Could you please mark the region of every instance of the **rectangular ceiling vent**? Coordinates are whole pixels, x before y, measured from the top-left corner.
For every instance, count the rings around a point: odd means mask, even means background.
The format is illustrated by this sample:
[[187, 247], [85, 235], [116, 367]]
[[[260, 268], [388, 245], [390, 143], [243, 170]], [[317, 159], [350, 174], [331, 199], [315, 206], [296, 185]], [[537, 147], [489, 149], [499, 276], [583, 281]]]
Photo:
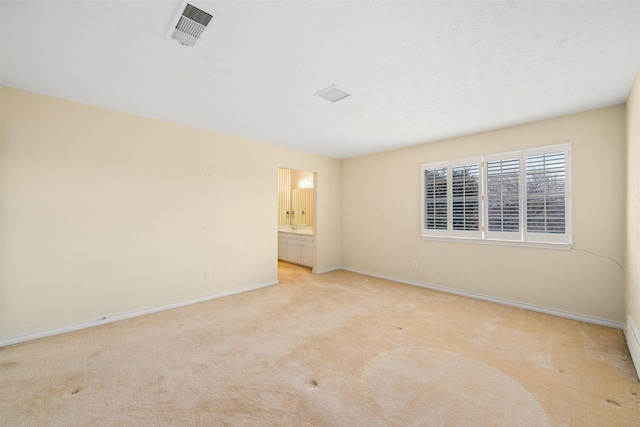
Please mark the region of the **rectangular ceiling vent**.
[[212, 19], [212, 15], [197, 8], [192, 5], [187, 3], [182, 13], [174, 21], [171, 33], [171, 37], [184, 45], [190, 46], [194, 46], [211, 20]]
[[334, 84], [314, 94], [331, 102], [336, 102], [349, 96], [350, 94], [338, 88]]

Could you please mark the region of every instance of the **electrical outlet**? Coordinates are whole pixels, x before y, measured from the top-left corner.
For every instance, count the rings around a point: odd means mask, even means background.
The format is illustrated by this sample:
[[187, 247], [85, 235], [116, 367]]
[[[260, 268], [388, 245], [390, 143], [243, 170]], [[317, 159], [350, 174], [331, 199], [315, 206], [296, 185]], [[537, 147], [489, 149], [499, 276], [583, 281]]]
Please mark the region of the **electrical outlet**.
[[417, 269], [418, 267], [418, 263], [417, 261], [413, 261], [412, 263], [412, 267], [413, 269]]
[[204, 273], [204, 280], [210, 280], [212, 275], [210, 270], [205, 270]]

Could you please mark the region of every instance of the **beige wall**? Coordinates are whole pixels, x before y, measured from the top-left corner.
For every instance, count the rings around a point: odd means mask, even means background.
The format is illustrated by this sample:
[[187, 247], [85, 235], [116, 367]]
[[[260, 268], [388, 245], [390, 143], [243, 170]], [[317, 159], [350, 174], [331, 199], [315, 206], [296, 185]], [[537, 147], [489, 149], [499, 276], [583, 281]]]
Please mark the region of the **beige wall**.
[[[638, 118], [640, 85], [637, 81], [627, 107], [619, 106], [342, 161], [11, 89], [2, 87], [1, 215], [2, 247], [0, 337], [5, 339], [66, 326], [274, 282], [277, 278], [277, 167], [317, 171], [316, 272], [342, 267], [569, 312], [623, 323], [625, 275], [618, 264], [627, 270], [627, 313], [640, 325], [638, 297], [640, 248], [638, 228], [640, 206]], [[573, 142], [573, 212], [574, 250], [568, 251], [435, 242], [420, 240], [420, 164], [564, 142]], [[625, 262], [625, 189], [628, 182], [628, 252]], [[204, 269], [212, 270], [213, 279], [204, 281]], [[629, 175], [625, 174], [625, 147], [628, 151]], [[419, 269], [410, 268], [415, 259]]]
[[[274, 282], [277, 278], [277, 167], [317, 171], [317, 234], [316, 271], [326, 271], [340, 266], [340, 238], [341, 168], [340, 161], [298, 151], [10, 89], [1, 88], [2, 123], [2, 242], [1, 337], [5, 339], [67, 326]], [[204, 280], [204, 270], [212, 270], [212, 280]]]
[[633, 355], [637, 371], [640, 376], [640, 336], [636, 335], [640, 330], [640, 290], [640, 71], [636, 77], [630, 96], [627, 102], [627, 214], [627, 243], [626, 312], [628, 317], [635, 326], [635, 333], [628, 329], [626, 331], [628, 343]]
[[[625, 262], [625, 106], [607, 108], [388, 152], [350, 159], [343, 161], [342, 262], [346, 268], [404, 280], [508, 300], [615, 322], [624, 322], [624, 274], [621, 268]], [[572, 141], [573, 216], [574, 248], [570, 251], [427, 241], [420, 240], [420, 164], [561, 143]], [[418, 269], [412, 269], [412, 261], [418, 261]]]

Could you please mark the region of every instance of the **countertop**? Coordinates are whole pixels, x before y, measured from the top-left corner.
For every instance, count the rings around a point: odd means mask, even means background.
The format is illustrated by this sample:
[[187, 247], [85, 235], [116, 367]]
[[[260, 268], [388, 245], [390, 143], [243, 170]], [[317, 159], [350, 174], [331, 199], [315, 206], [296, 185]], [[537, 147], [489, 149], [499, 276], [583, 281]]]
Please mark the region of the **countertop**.
[[286, 229], [279, 229], [278, 232], [280, 233], [297, 234], [302, 235], [313, 236], [313, 229], [311, 228], [302, 228], [294, 229], [288, 228]]

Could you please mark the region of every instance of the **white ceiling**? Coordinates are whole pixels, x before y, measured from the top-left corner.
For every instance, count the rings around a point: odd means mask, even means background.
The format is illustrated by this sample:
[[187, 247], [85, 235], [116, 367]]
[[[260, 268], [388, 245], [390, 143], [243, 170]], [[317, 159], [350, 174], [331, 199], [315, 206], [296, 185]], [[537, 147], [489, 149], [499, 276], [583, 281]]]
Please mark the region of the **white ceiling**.
[[[462, 135], [625, 102], [640, 64], [640, 1], [500, 1], [195, 1], [189, 2], [215, 16], [196, 47], [186, 47], [166, 37], [182, 1], [1, 1], [1, 83], [7, 86], [293, 148], [337, 158], [345, 158]], [[333, 84], [352, 95], [333, 104], [313, 94]]]

